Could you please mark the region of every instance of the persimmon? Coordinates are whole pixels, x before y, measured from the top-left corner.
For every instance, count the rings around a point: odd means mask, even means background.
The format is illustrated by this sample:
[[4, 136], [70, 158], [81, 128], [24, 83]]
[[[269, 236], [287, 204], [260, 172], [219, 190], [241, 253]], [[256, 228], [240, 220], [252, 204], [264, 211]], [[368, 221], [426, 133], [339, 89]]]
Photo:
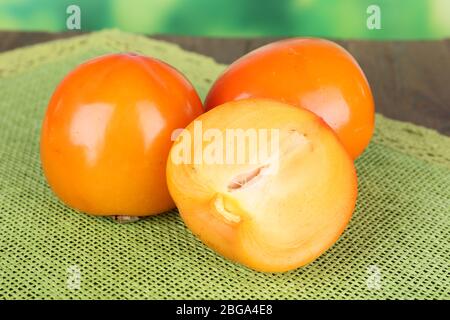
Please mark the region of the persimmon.
[[97, 215], [142, 216], [160, 213], [173, 208], [174, 204], [167, 189], [165, 174], [166, 159], [171, 145], [171, 132], [177, 128], [182, 128], [203, 112], [202, 104], [194, 88], [180, 73], [170, 66], [158, 60], [140, 55], [123, 53], [101, 56], [78, 66], [64, 78], [53, 93], [46, 112], [41, 135], [41, 156], [43, 171], [51, 188], [61, 200], [69, 206], [89, 214]]
[[282, 272], [302, 266], [316, 259], [337, 240], [350, 220], [357, 198], [357, 179], [353, 161], [333, 131], [322, 119], [306, 109], [267, 99], [244, 99], [223, 104], [198, 117], [179, 134], [171, 149], [167, 163], [167, 185], [182, 217], [189, 229], [207, 245], [224, 256], [259, 271]]
[[341, 141], [354, 159], [358, 157], [369, 143], [374, 129], [374, 102], [369, 84], [362, 70], [356, 61], [345, 49], [330, 41], [314, 38], [295, 38], [272, 43], [255, 50], [242, 57], [230, 65], [217, 79], [210, 90], [205, 101], [205, 109], [209, 110], [226, 102], [246, 98], [269, 98], [306, 108], [323, 118], [337, 133]]

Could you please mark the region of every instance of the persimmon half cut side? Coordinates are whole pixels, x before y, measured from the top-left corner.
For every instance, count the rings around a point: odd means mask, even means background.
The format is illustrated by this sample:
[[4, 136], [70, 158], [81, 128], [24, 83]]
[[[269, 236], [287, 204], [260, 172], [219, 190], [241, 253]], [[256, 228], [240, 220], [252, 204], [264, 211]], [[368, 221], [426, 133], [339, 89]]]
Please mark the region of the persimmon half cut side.
[[191, 84], [175, 69], [159, 60], [134, 54], [112, 54], [96, 58], [78, 66], [63, 79], [56, 89], [48, 105], [41, 133], [41, 159], [44, 173], [50, 186], [57, 196], [67, 205], [86, 213], [96, 215], [141, 216], [156, 214], [172, 209], [174, 205], [167, 188], [165, 176], [166, 159], [172, 143], [171, 136], [173, 130], [184, 127], [203, 112], [201, 101]]
[[362, 70], [350, 53], [335, 43], [327, 40], [314, 38], [294, 38], [276, 42], [266, 45], [251, 52], [234, 62], [220, 75], [211, 88], [205, 101], [205, 109], [209, 110], [228, 101], [251, 98], [264, 98], [273, 99], [296, 106], [306, 108], [321, 117], [333, 128], [353, 159], [357, 158], [369, 144], [374, 128], [374, 102], [369, 84]]
[[[223, 104], [203, 114], [186, 127], [172, 146], [167, 163], [167, 185], [182, 217], [189, 229], [207, 245], [224, 256], [259, 271], [282, 272], [302, 266], [316, 259], [338, 239], [351, 218], [357, 195], [357, 179], [353, 162], [331, 128], [320, 118], [307, 110], [271, 100], [259, 99], [246, 99]], [[272, 147], [261, 153], [263, 138]], [[250, 140], [264, 131], [258, 143], [251, 145]], [[236, 132], [244, 133], [245, 141], [238, 142]], [[238, 161], [238, 153], [245, 154], [244, 161]], [[198, 161], [200, 150], [203, 156], [202, 161]]]

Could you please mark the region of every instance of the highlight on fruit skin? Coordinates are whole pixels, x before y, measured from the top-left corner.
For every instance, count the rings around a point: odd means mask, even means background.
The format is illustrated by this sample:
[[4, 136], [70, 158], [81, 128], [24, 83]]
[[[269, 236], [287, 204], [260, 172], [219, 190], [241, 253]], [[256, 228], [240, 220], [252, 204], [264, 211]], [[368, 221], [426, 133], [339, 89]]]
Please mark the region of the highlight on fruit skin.
[[232, 63], [218, 78], [212, 86], [205, 101], [205, 109], [209, 110], [228, 101], [251, 98], [264, 98], [273, 99], [308, 109], [321, 117], [333, 128], [353, 159], [357, 158], [369, 144], [374, 130], [375, 112], [374, 101], [368, 81], [364, 73], [352, 55], [339, 45], [331, 41], [315, 38], [292, 38], [271, 43], [261, 47], [249, 53]]
[[119, 222], [133, 221], [135, 216], [146, 216], [164, 212], [175, 207], [167, 188], [165, 170], [167, 157], [172, 143], [171, 136], [173, 130], [184, 127], [203, 112], [201, 101], [191, 84], [175, 69], [159, 60], [135, 54], [124, 53], [105, 55], [88, 61], [78, 66], [64, 78], [53, 93], [46, 112], [41, 134], [41, 160], [44, 173], [52, 190], [67, 205], [82, 212], [94, 215], [115, 216]]
[[309, 111], [271, 100], [259, 99], [247, 99], [227, 103], [199, 116], [178, 136], [171, 149], [167, 163], [167, 182], [170, 192], [187, 227], [207, 245], [223, 256], [255, 270], [267, 272], [282, 272], [294, 269], [313, 261], [335, 243], [349, 222], [355, 205], [357, 194], [357, 178], [353, 162], [331, 128], [321, 119]]

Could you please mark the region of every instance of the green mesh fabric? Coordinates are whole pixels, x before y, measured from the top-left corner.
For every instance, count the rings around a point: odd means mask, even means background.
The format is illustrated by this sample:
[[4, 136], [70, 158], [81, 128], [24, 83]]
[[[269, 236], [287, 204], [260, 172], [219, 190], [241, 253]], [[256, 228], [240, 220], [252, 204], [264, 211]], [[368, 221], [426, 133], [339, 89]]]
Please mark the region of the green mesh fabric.
[[188, 76], [203, 98], [214, 78], [225, 68], [209, 58], [184, 51], [174, 45], [116, 31], [104, 31], [97, 33], [16, 50], [0, 54], [0, 299], [44, 298], [147, 299], [234, 299], [243, 298], [304, 299], [335, 298], [339, 299], [418, 298], [450, 298], [450, 139], [431, 130], [377, 116], [375, 136], [368, 149], [356, 162], [359, 178], [359, 193], [356, 211], [346, 231], [337, 243], [316, 261], [303, 268], [280, 274], [258, 273], [226, 260], [206, 247], [189, 232], [175, 211], [128, 224], [118, 224], [110, 219], [85, 215], [66, 207], [52, 194], [43, 177], [39, 157], [39, 139], [41, 123], [48, 100], [57, 84], [69, 70], [84, 60], [105, 53], [131, 51], [153, 56], [168, 62]]

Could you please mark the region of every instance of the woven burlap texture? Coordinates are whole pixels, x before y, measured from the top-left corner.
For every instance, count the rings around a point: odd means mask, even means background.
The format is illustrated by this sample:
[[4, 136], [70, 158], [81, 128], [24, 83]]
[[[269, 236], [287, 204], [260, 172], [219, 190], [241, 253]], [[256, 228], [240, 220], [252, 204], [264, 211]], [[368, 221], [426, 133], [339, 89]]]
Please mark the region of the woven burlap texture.
[[204, 56], [184, 51], [175, 45], [113, 30], [100, 32], [11, 51], [0, 55], [0, 299], [32, 298], [159, 299], [197, 298], [230, 299], [248, 298], [299, 299], [335, 298], [339, 299], [418, 298], [449, 298], [450, 278], [450, 139], [431, 130], [377, 116], [375, 135], [369, 147], [356, 162], [359, 179], [359, 193], [357, 206], [350, 224], [338, 242], [315, 262], [294, 271], [280, 274], [258, 273], [226, 260], [206, 247], [190, 233], [175, 211], [121, 226], [108, 218], [94, 217], [79, 213], [65, 206], [52, 194], [42, 174], [39, 157], [39, 140], [41, 124], [48, 101], [55, 87], [66, 73], [82, 61], [105, 53], [131, 51], [156, 57], [173, 65], [187, 76], [203, 97], [216, 77], [225, 67]]

